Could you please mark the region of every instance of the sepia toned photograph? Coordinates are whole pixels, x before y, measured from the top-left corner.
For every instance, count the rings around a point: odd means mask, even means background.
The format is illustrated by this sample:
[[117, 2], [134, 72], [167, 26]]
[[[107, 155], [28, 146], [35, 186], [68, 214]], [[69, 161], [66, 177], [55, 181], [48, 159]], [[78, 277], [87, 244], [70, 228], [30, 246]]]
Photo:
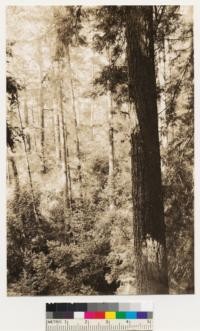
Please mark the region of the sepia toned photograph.
[[194, 141], [193, 22], [193, 8], [189, 6], [76, 6], [7, 6], [6, 17], [7, 174], [7, 296], [93, 295], [194, 294], [194, 183], [193, 179]]

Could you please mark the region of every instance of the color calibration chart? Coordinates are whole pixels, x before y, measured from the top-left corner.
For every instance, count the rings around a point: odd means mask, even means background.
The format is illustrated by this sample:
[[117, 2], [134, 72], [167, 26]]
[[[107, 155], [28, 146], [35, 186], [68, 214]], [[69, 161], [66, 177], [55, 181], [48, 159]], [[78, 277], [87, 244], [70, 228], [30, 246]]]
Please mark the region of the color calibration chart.
[[46, 331], [138, 331], [153, 330], [153, 305], [149, 302], [145, 302], [141, 303], [52, 303], [46, 304]]

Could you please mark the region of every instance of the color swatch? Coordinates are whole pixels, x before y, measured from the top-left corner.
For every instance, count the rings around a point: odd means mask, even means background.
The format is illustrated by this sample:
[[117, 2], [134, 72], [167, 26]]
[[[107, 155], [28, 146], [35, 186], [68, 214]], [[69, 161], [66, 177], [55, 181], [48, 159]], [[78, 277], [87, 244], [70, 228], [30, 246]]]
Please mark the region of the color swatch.
[[[81, 319], [92, 320], [97, 319], [116, 320], [120, 320], [124, 319], [129, 320], [138, 319], [153, 319], [153, 314], [152, 309], [144, 310], [143, 308], [146, 306], [136, 303], [72, 303], [54, 303], [50, 304], [46, 304], [46, 319]], [[149, 308], [149, 306], [146, 307]]]

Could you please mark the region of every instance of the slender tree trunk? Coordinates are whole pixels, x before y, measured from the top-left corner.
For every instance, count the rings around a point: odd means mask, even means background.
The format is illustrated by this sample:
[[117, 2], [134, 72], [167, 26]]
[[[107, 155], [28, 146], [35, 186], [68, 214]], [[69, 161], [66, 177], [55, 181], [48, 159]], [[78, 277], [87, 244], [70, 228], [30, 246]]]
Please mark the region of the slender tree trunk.
[[31, 107], [32, 119], [33, 127], [34, 131], [33, 136], [34, 140], [35, 150], [37, 153], [37, 143], [35, 131], [35, 120], [33, 107]]
[[47, 172], [45, 157], [45, 127], [44, 110], [43, 93], [42, 89], [44, 88], [41, 85], [40, 92], [40, 102], [41, 118], [41, 145], [42, 161], [42, 172], [45, 173]]
[[19, 102], [18, 93], [17, 94], [17, 107], [19, 119], [21, 131], [22, 133], [22, 138], [24, 146], [25, 155], [26, 159], [28, 174], [28, 176], [30, 184], [30, 190], [32, 199], [33, 209], [34, 214], [36, 222], [39, 220], [36, 205], [35, 194], [33, 186], [32, 176], [31, 171], [29, 159], [27, 148], [27, 145], [23, 129], [22, 117], [21, 115]]
[[94, 101], [92, 97], [91, 104], [91, 115], [90, 119], [91, 133], [91, 137], [93, 141], [94, 138]]
[[8, 155], [9, 156], [8, 160], [9, 159], [11, 165], [13, 176], [13, 180], [15, 188], [16, 193], [19, 193], [20, 189], [19, 178], [16, 162], [14, 157], [13, 152], [10, 151]]
[[53, 81], [54, 79], [53, 90], [52, 92], [54, 96], [53, 114], [54, 118], [55, 132], [55, 147], [57, 159], [58, 166], [59, 165], [62, 159], [62, 153], [61, 148], [62, 150], [61, 143], [61, 127], [59, 114], [59, 110], [57, 106], [58, 94], [57, 86], [58, 82], [58, 78], [54, 69], [53, 75], [54, 73]]
[[113, 99], [112, 94], [113, 93], [109, 92], [109, 106], [108, 121], [109, 127], [108, 126], [109, 141], [109, 202], [110, 210], [113, 210], [115, 205], [114, 200], [114, 192], [115, 188], [114, 175], [114, 142], [113, 123]]
[[165, 41], [165, 37], [163, 37], [163, 42], [162, 49], [160, 53], [159, 65], [160, 69], [159, 69], [161, 72], [159, 76], [160, 77], [159, 81], [161, 89], [160, 100], [160, 116], [159, 116], [161, 124], [161, 134], [160, 138], [163, 149], [167, 147], [167, 132], [162, 132], [164, 131], [163, 129], [167, 128], [166, 117], [166, 105], [167, 107], [166, 98], [166, 49], [167, 41]]
[[58, 156], [60, 161], [62, 160], [62, 156], [61, 145], [61, 130], [60, 119], [58, 111], [56, 116], [57, 124], [57, 131], [58, 147]]
[[134, 224], [134, 249], [136, 269], [137, 293], [146, 294], [155, 293], [168, 293], [168, 276], [166, 251], [165, 228], [161, 178], [160, 155], [158, 131], [157, 101], [156, 96], [156, 83], [154, 59], [153, 22], [152, 6], [132, 6], [127, 8], [126, 15], [126, 25], [127, 51], [129, 74], [129, 89], [130, 97], [135, 104], [139, 125], [139, 129], [132, 138], [132, 170], [133, 192]]
[[[53, 138], [53, 142], [55, 150], [55, 153], [57, 156], [58, 152], [57, 154], [58, 148], [57, 137], [56, 122], [56, 102], [54, 97], [53, 96], [52, 105], [52, 111], [51, 116], [52, 126]], [[53, 94], [53, 91], [52, 92]]]
[[83, 198], [82, 185], [82, 168], [81, 161], [80, 148], [80, 144], [78, 128], [77, 119], [76, 108], [75, 97], [73, 80], [72, 76], [72, 72], [70, 54], [70, 50], [69, 45], [66, 50], [67, 54], [68, 66], [69, 70], [70, 84], [71, 90], [72, 106], [74, 122], [75, 131], [76, 139], [76, 152], [78, 163], [77, 169], [78, 173], [78, 177], [80, 189], [80, 196], [81, 200]]
[[[91, 132], [92, 139], [94, 139], [94, 99], [92, 96], [91, 101], [91, 116], [90, 120]], [[93, 85], [94, 83], [93, 84], [94, 81], [94, 53], [93, 51], [92, 64], [92, 83]], [[92, 84], [92, 92], [93, 92], [94, 87], [93, 86]]]
[[46, 173], [47, 171], [45, 155], [45, 114], [44, 105], [43, 86], [43, 63], [41, 47], [43, 46], [39, 45], [39, 62], [40, 80], [40, 84], [39, 97], [40, 109], [40, 113], [41, 119], [40, 117], [41, 123], [41, 153], [42, 169], [42, 173]]
[[68, 179], [69, 195], [69, 200], [71, 210], [72, 208], [72, 198], [73, 200], [72, 191], [72, 187], [71, 174], [71, 170], [69, 162], [69, 156], [70, 158], [69, 153], [69, 149], [67, 145], [67, 150], [68, 166]]
[[[109, 176], [108, 180], [109, 188], [109, 204], [110, 210], [113, 210], [115, 206], [115, 192], [114, 194], [115, 188], [114, 168], [115, 167], [114, 152], [114, 138], [113, 119], [113, 97], [112, 93], [110, 89], [110, 83], [109, 81], [107, 82], [108, 88], [108, 97], [109, 101], [108, 114], [108, 125], [109, 145]], [[107, 55], [109, 63], [110, 67], [111, 65], [111, 57], [110, 50], [111, 49], [107, 48]]]
[[61, 148], [60, 125], [59, 112], [57, 106], [57, 101], [56, 103], [57, 97], [56, 88], [54, 88], [54, 93], [53, 109], [52, 118], [54, 137], [55, 148], [56, 158], [56, 163], [59, 165], [62, 158], [61, 149]]
[[62, 83], [61, 72], [63, 68], [62, 67], [60, 63], [61, 68], [60, 69], [60, 79], [59, 90], [60, 98], [59, 96], [60, 101], [60, 105], [61, 119], [62, 125], [63, 143], [63, 153], [64, 163], [65, 181], [65, 208], [69, 208], [70, 206], [69, 194], [68, 177], [68, 164], [67, 153], [66, 134], [66, 126], [64, 114], [63, 103], [63, 98]]
[[24, 120], [25, 126], [26, 128], [29, 124], [29, 116], [28, 112], [27, 97], [27, 91], [25, 87], [24, 92]]
[[25, 128], [25, 132], [27, 144], [27, 148], [28, 152], [31, 152], [31, 139], [29, 129], [29, 111], [27, 101], [27, 91], [25, 87], [24, 92], [24, 118]]
[[70, 158], [68, 143], [68, 137], [67, 128], [65, 124], [65, 135], [66, 145], [67, 161], [67, 169], [68, 185], [69, 201], [69, 206], [72, 212], [72, 198], [73, 200], [72, 193], [72, 186], [71, 175]]
[[9, 161], [8, 160], [9, 160], [7, 155], [7, 161], [6, 166], [7, 166], [6, 173], [6, 178], [9, 184], [13, 183], [12, 182], [12, 181], [10, 173]]

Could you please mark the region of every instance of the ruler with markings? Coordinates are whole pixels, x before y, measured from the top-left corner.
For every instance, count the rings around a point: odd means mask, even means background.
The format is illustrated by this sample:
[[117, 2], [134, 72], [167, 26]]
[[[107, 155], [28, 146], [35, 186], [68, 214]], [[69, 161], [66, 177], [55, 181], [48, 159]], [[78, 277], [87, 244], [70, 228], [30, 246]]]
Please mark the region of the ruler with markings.
[[75, 303], [55, 303], [46, 305], [46, 331], [144, 331], [146, 330], [153, 331], [153, 312], [152, 305], [148, 302], [147, 304], [143, 303]]

